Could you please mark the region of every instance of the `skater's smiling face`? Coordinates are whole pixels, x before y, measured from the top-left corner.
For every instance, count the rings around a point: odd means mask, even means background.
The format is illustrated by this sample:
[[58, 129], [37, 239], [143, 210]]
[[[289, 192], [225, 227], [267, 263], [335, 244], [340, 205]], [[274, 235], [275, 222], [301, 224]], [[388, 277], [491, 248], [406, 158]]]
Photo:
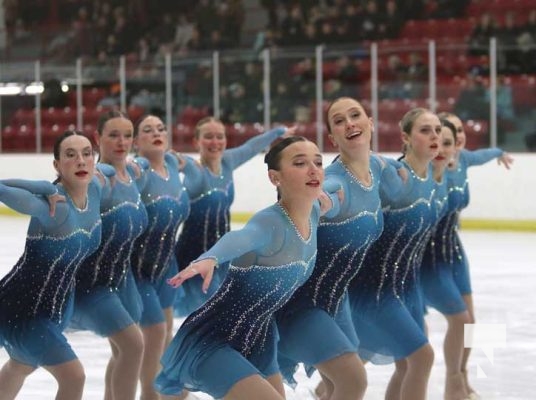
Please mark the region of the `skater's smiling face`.
[[344, 97], [336, 100], [330, 105], [327, 111], [327, 125], [330, 139], [335, 147], [337, 147], [341, 152], [350, 151], [354, 148], [363, 147], [370, 150], [370, 145], [373, 129], [373, 122], [359, 102], [351, 98]]
[[196, 128], [195, 134], [194, 145], [197, 147], [200, 154], [201, 161], [205, 163], [210, 163], [221, 160], [227, 144], [227, 141], [224, 124], [213, 118], [208, 118], [199, 122]]

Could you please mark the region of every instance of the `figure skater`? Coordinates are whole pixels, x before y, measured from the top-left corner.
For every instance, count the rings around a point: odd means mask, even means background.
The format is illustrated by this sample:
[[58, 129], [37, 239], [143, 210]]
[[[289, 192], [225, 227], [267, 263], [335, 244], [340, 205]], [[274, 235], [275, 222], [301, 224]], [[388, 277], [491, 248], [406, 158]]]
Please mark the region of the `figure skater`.
[[424, 329], [424, 306], [419, 279], [419, 270], [423, 249], [428, 239], [429, 231], [436, 218], [433, 202], [435, 187], [430, 161], [437, 156], [441, 127], [438, 117], [427, 109], [415, 108], [405, 114], [400, 123], [405, 152], [401, 160], [410, 175], [402, 191], [393, 198], [389, 198], [387, 193], [382, 193], [381, 199], [384, 210], [384, 229], [379, 239], [368, 248], [362, 267], [349, 287], [349, 295], [352, 311], [352, 318], [360, 341], [359, 354], [363, 359], [378, 363], [395, 361], [396, 368], [387, 388], [385, 399], [422, 400], [426, 398], [427, 385], [433, 362], [433, 351], [427, 339]]
[[442, 207], [438, 207], [440, 219], [434, 228], [429, 242], [426, 247], [423, 258], [421, 269], [421, 280], [424, 294], [428, 304], [433, 304], [427, 300], [431, 297], [445, 307], [440, 307], [447, 320], [448, 325], [446, 337], [444, 343], [444, 351], [446, 367], [446, 375], [444, 399], [449, 400], [464, 400], [470, 398], [465, 387], [461, 370], [461, 362], [464, 344], [464, 324], [469, 322], [469, 315], [462, 297], [457, 290], [452, 277], [452, 271], [448, 262], [446, 262], [447, 257], [444, 236], [449, 225], [448, 182], [445, 171], [449, 163], [453, 161], [456, 151], [456, 129], [452, 123], [441, 118], [442, 132], [440, 150], [438, 155], [432, 162], [434, 174], [434, 178], [438, 184], [438, 190], [442, 195], [443, 202]]
[[[186, 176], [184, 182], [191, 199], [191, 211], [184, 224], [178, 240], [175, 252], [179, 270], [186, 268], [190, 262], [206, 251], [222, 236], [230, 230], [230, 210], [234, 197], [234, 190], [233, 171], [267, 147], [276, 139], [282, 136], [289, 136], [295, 133], [296, 128], [276, 128], [254, 137], [239, 147], [226, 149], [227, 140], [225, 131], [225, 127], [221, 121], [212, 117], [205, 117], [198, 122], [195, 129], [195, 144], [199, 150], [200, 160], [204, 177], [200, 182], [195, 176], [195, 181]], [[200, 290], [201, 282], [199, 277], [186, 281], [182, 286], [182, 290], [176, 300], [175, 311], [178, 316], [187, 316], [205, 302], [217, 289], [225, 277], [227, 265], [221, 265], [215, 273], [210, 287], [205, 294]]]
[[[100, 201], [102, 181], [94, 176], [94, 155], [90, 141], [81, 134], [74, 131], [66, 131], [55, 141], [53, 165], [58, 174], [57, 184], [16, 180], [0, 180], [0, 201], [17, 211], [31, 216], [24, 253], [11, 271], [0, 280], [0, 344], [4, 346], [10, 357], [0, 371], [0, 399], [15, 399], [26, 377], [41, 366], [52, 374], [58, 385], [56, 399], [61, 400], [81, 399], [85, 380], [83, 367], [62, 332], [69, 321], [73, 308], [75, 275], [85, 258], [98, 249], [101, 237]], [[51, 211], [46, 197], [59, 193], [65, 201], [57, 204]]]
[[[446, 363], [457, 365], [456, 351], [450, 351], [450, 347], [457, 347], [460, 339], [460, 331], [465, 323], [474, 324], [475, 320], [469, 269], [468, 262], [458, 232], [460, 211], [469, 204], [469, 193], [467, 171], [468, 167], [481, 165], [494, 159], [509, 169], [514, 159], [509, 154], [498, 148], [492, 148], [470, 151], [465, 149], [466, 137], [463, 123], [456, 115], [446, 112], [438, 115], [452, 123], [456, 130], [456, 154], [447, 171], [447, 182], [449, 189], [449, 213], [442, 225], [444, 236], [436, 239], [436, 247], [441, 250], [435, 269], [441, 276], [441, 285], [445, 285], [444, 290], [439, 289], [436, 296], [429, 280], [425, 288], [426, 302], [444, 315], [449, 323], [444, 344], [444, 351], [450, 354], [445, 356]], [[479, 397], [468, 381], [467, 365], [471, 348], [463, 348], [463, 354], [461, 362], [461, 372], [463, 376], [465, 390], [473, 400]], [[455, 377], [451, 387], [447, 379], [446, 392], [458, 391]], [[447, 364], [447, 373], [457, 370]], [[465, 319], [464, 309], [467, 309], [469, 320]], [[437, 296], [442, 292], [446, 297]], [[460, 295], [465, 306], [460, 303]]]
[[108, 338], [112, 352], [105, 374], [105, 398], [110, 400], [135, 398], [143, 354], [143, 337], [139, 325], [142, 309], [142, 301], [137, 289], [131, 269], [130, 258], [134, 241], [146, 228], [148, 219], [146, 210], [134, 180], [140, 177], [141, 169], [127, 163], [127, 157], [132, 148], [133, 138], [133, 125], [126, 115], [119, 111], [111, 111], [101, 114], [94, 139], [99, 147], [99, 165], [112, 165], [116, 172], [109, 191], [101, 200], [101, 212], [103, 240], [98, 250], [85, 260], [77, 275], [75, 303], [71, 326], [75, 328], [89, 330]]
[[140, 118], [134, 129], [134, 141], [138, 155], [148, 160], [150, 165], [149, 171], [139, 177], [136, 181], [148, 214], [148, 227], [135, 241], [131, 259], [132, 268], [143, 303], [143, 310], [140, 322], [145, 346], [140, 376], [142, 396], [144, 400], [158, 399], [158, 395], [154, 389], [153, 382], [159, 369], [159, 361], [167, 344], [171, 340], [173, 323], [173, 307], [176, 290], [164, 282], [178, 272], [173, 252], [179, 227], [188, 214], [190, 208], [188, 195], [180, 179], [179, 170], [187, 174], [201, 176], [200, 170], [193, 159], [179, 156], [168, 151], [168, 132], [160, 118], [153, 115], [147, 115]]
[[339, 213], [331, 218], [322, 217], [318, 232], [318, 254], [314, 271], [306, 283], [295, 292], [291, 299], [278, 313], [277, 323], [280, 334], [279, 351], [280, 366], [287, 381], [295, 384], [292, 374], [298, 361], [318, 369], [326, 385], [323, 398], [332, 400], [345, 399], [354, 400], [363, 398], [366, 387], [366, 372], [361, 361], [357, 355], [358, 339], [352, 323], [347, 294], [347, 286], [360, 268], [364, 248], [378, 238], [383, 228], [383, 218], [380, 201], [380, 182], [384, 179], [383, 186], [394, 194], [404, 184], [395, 169], [379, 157], [370, 153], [370, 143], [373, 131], [373, 122], [359, 102], [351, 98], [343, 97], [332, 101], [326, 112], [329, 138], [339, 152], [339, 156], [326, 170], [325, 187], [342, 187], [344, 200]]
[[[316, 230], [322, 210], [317, 198], [321, 195], [323, 179], [322, 157], [316, 145], [300, 136], [293, 136], [285, 139], [273, 146], [265, 157], [270, 181], [277, 187], [279, 198], [277, 203], [255, 214], [241, 230], [228, 232], [210, 249], [170, 280], [170, 284], [178, 286], [188, 279], [199, 274], [203, 277], [203, 291], [208, 289], [216, 266], [231, 260], [227, 276], [218, 290], [206, 303], [188, 317], [179, 330], [162, 358], [162, 370], [156, 381], [157, 389], [165, 395], [172, 396], [185, 388], [192, 391], [203, 391], [216, 398], [233, 399], [280, 400], [284, 398], [284, 390], [277, 363], [277, 331], [273, 315], [311, 274], [317, 251]], [[338, 204], [337, 194], [333, 194], [331, 199], [333, 212], [337, 212]]]

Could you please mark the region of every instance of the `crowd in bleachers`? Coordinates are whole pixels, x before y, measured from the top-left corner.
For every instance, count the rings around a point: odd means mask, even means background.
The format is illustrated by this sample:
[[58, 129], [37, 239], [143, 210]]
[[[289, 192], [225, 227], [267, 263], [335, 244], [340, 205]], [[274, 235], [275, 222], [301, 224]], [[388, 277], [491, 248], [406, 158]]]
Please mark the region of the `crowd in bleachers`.
[[[536, 11], [533, 0], [359, 0], [261, 0], [260, 4], [267, 15], [267, 26], [259, 26], [254, 49], [308, 47], [322, 43], [334, 49], [338, 45], [364, 49], [326, 58], [323, 65], [324, 98], [328, 100], [344, 95], [369, 97], [371, 63], [367, 51], [370, 42], [380, 43], [379, 66], [381, 120], [390, 125], [389, 110], [403, 111], [407, 101], [425, 102], [428, 95], [428, 69], [427, 40], [434, 39], [437, 43], [437, 93], [440, 109], [458, 112], [463, 118], [484, 121], [489, 119], [489, 39], [496, 36], [498, 43], [498, 72], [506, 75], [498, 81], [499, 125], [506, 130], [514, 129], [516, 114], [535, 104], [534, 84], [536, 71]], [[120, 54], [141, 67], [130, 71], [129, 79], [163, 76], [162, 61], [166, 52], [183, 58], [195, 51], [233, 49], [252, 45], [243, 40], [243, 28], [247, 14], [243, 0], [201, 0], [192, 5], [187, 2], [148, 2], [137, 0], [56, 0], [58, 15], [54, 16], [61, 26], [69, 26], [68, 35], [60, 35], [48, 45], [48, 54], [62, 60], [71, 60], [80, 56], [85, 58], [84, 73], [98, 83], [101, 77], [106, 83], [114, 74]], [[272, 58], [272, 102], [271, 116], [274, 121], [298, 121], [311, 124], [316, 116], [314, 53], [310, 56], [292, 61]], [[222, 120], [229, 124], [242, 122], [251, 124], [263, 120], [262, 62], [247, 60], [220, 64], [220, 99]], [[195, 64], [183, 71], [187, 78], [181, 86], [180, 101], [174, 101], [178, 131], [186, 131], [200, 117], [211, 113], [213, 82], [212, 70], [209, 64]], [[165, 98], [161, 84], [155, 91], [146, 81], [146, 87], [129, 86], [128, 102], [132, 110], [163, 110]], [[47, 2], [7, 0], [10, 15], [28, 18], [22, 25], [41, 24], [50, 23], [50, 10], [34, 13]], [[110, 86], [98, 90], [101, 96], [94, 106], [111, 107], [119, 105], [118, 85], [112, 81]], [[57, 107], [76, 107], [75, 97]], [[94, 105], [83, 102], [88, 110]]]
[[269, 31], [268, 36], [278, 45], [284, 46], [295, 45], [309, 45], [313, 43], [333, 44], [352, 43], [370, 40], [393, 39], [398, 37], [401, 30], [406, 21], [415, 19], [459, 17], [467, 4], [466, 0], [459, 1], [447, 0], [441, 1], [407, 0], [400, 1], [390, 0], [373, 0], [349, 1], [341, 0], [319, 1], [293, 1], [265, 0], [261, 2], [268, 12], [269, 18]]
[[[29, 30], [47, 29], [47, 31], [56, 30], [57, 34], [45, 50], [45, 57], [57, 60], [69, 60], [75, 57], [85, 57], [89, 60], [98, 59], [101, 63], [120, 55], [126, 55], [142, 61], [148, 61], [159, 54], [170, 52], [177, 54], [183, 54], [190, 51], [234, 48], [240, 46], [242, 27], [245, 13], [242, 0], [201, 0], [195, 3], [176, 1], [108, 0], [59, 0], [48, 2], [36, 0], [8, 0], [6, 7], [9, 21], [18, 21]], [[8, 33], [14, 36], [15, 24], [7, 27]]]

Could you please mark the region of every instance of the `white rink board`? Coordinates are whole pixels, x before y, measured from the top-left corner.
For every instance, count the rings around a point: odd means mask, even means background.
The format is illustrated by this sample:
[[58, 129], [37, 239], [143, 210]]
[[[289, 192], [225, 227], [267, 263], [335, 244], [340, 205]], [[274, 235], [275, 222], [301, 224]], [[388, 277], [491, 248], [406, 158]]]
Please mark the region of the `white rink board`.
[[[463, 219], [503, 220], [520, 221], [536, 221], [536, 173], [536, 155], [527, 153], [514, 153], [514, 165], [510, 171], [498, 166], [495, 160], [481, 166], [469, 168], [471, 200], [469, 207], [462, 212]], [[235, 170], [235, 200], [232, 208], [232, 212], [252, 213], [273, 203], [276, 198], [275, 189], [268, 181], [266, 167], [263, 163], [263, 155], [259, 155]], [[39, 179], [50, 180], [55, 179], [55, 172], [52, 166], [52, 155], [32, 154], [16, 155], [3, 153], [0, 157], [0, 179], [13, 178]], [[324, 159], [324, 164], [328, 165], [335, 155], [327, 153]], [[398, 157], [400, 154], [387, 154], [386, 156]]]

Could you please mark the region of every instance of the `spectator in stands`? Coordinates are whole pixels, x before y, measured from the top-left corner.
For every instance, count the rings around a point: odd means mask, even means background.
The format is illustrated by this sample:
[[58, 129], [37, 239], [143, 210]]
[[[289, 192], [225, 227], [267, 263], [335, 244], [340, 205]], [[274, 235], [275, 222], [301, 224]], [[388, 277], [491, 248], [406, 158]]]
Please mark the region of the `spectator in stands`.
[[260, 3], [263, 8], [266, 9], [268, 16], [268, 28], [276, 28], [278, 25], [278, 20], [277, 9], [279, 1], [277, 0], [260, 0]]
[[271, 117], [273, 121], [291, 121], [295, 120], [295, 109], [297, 104], [299, 104], [299, 100], [292, 97], [293, 94], [289, 91], [287, 84], [284, 82], [278, 82], [275, 87], [275, 97], [279, 99], [277, 102], [271, 102]]
[[366, 40], [374, 40], [377, 36], [381, 19], [381, 15], [379, 11], [378, 4], [376, 0], [368, 0], [365, 6], [365, 10], [362, 17], [362, 38]]
[[210, 33], [206, 43], [206, 47], [211, 50], [223, 50], [231, 47], [231, 44], [228, 39], [223, 36], [221, 31], [217, 29], [213, 29]]
[[519, 55], [520, 68], [522, 73], [532, 73], [536, 71], [536, 9], [531, 11], [525, 24], [520, 28], [518, 37], [516, 38], [516, 42], [519, 47], [520, 52]]
[[393, 0], [388, 0], [385, 5], [385, 10], [382, 14], [378, 27], [378, 32], [379, 38], [390, 39], [396, 38], [399, 34], [404, 22], [398, 8], [397, 2]]
[[284, 45], [293, 46], [298, 45], [303, 43], [304, 33], [304, 28], [305, 24], [301, 10], [298, 4], [293, 4], [290, 9], [286, 17], [282, 20], [281, 25], [281, 44]]
[[475, 60], [469, 67], [468, 73], [476, 77], [487, 78], [489, 77], [490, 73], [489, 57], [486, 53], [486, 55], [482, 55]]
[[145, 63], [149, 61], [152, 57], [151, 50], [148, 38], [145, 35], [138, 40], [136, 52], [137, 54], [137, 60], [141, 63]]
[[406, 98], [406, 90], [405, 85], [407, 70], [407, 68], [402, 61], [399, 55], [395, 54], [391, 54], [388, 59], [387, 68], [383, 73], [379, 90], [381, 98], [388, 98], [399, 99]]
[[173, 43], [175, 38], [176, 26], [171, 15], [169, 14], [164, 14], [159, 22], [157, 27], [154, 31], [155, 40], [159, 43]]
[[362, 21], [361, 20], [361, 11], [360, 6], [349, 2], [346, 6], [343, 12], [344, 17], [348, 24], [348, 34], [350, 38], [354, 41], [361, 40], [362, 33], [361, 28]]
[[186, 52], [188, 48], [188, 43], [192, 40], [194, 33], [194, 24], [191, 22], [186, 14], [183, 13], [178, 16], [177, 23], [175, 29], [174, 44], [174, 50], [180, 53]]
[[332, 45], [337, 43], [341, 43], [341, 39], [339, 34], [336, 31], [334, 27], [335, 26], [331, 20], [326, 19], [322, 23], [320, 29], [319, 36], [317, 44]]
[[337, 59], [336, 64], [336, 75], [338, 79], [345, 83], [352, 82], [356, 82], [358, 78], [359, 71], [357, 66], [355, 62], [348, 57], [350, 56], [344, 55]]
[[93, 24], [94, 28], [91, 33], [92, 41], [93, 46], [91, 54], [95, 56], [99, 54], [100, 50], [105, 46], [106, 40], [108, 36], [111, 32], [111, 28], [105, 15], [101, 15], [93, 18]]
[[300, 62], [299, 70], [299, 74], [295, 77], [294, 84], [299, 95], [303, 98], [307, 99], [311, 99], [314, 97], [315, 89], [315, 64], [312, 58], [306, 58]]
[[427, 82], [428, 74], [428, 69], [426, 65], [423, 61], [421, 54], [417, 52], [412, 52], [409, 56], [409, 62], [406, 70], [407, 84], [405, 85], [406, 89], [406, 95], [412, 98], [418, 98], [423, 97], [423, 91]]
[[343, 89], [343, 85], [342, 85], [340, 80], [336, 79], [330, 79], [324, 81], [323, 89], [324, 95], [324, 99], [329, 100], [327, 101], [332, 101], [340, 97], [342, 97]]
[[[241, 42], [241, 37], [242, 27], [245, 17], [245, 10], [241, 0], [228, 0], [227, 3], [222, 3], [220, 6], [222, 20], [223, 18], [222, 34], [229, 43], [231, 47], [239, 47]], [[222, 4], [226, 4], [225, 8]]]
[[[514, 111], [512, 87], [507, 83], [505, 77], [501, 76], [498, 80], [496, 91], [497, 111], [497, 141], [499, 145], [503, 145], [506, 139], [506, 134], [516, 129], [516, 116]], [[487, 93], [487, 102], [489, 103], [491, 94], [488, 88]]]
[[214, 6], [211, 1], [207, 0], [200, 0], [195, 8], [194, 13], [193, 20], [195, 21], [201, 37], [207, 37], [214, 28], [218, 26], [218, 22], [216, 10]]
[[73, 26], [75, 42], [73, 44], [74, 56], [88, 56], [93, 54], [92, 33], [92, 26], [87, 9], [85, 7], [81, 7], [78, 11], [76, 20], [73, 22]]
[[309, 45], [320, 42], [320, 35], [317, 28], [315, 24], [309, 21], [305, 26], [304, 28], [304, 32], [303, 43], [305, 45], [309, 44]]
[[479, 20], [477, 25], [471, 34], [471, 37], [469, 43], [470, 48], [469, 53], [472, 55], [485, 55], [489, 53], [489, 46], [490, 38], [497, 34], [497, 27], [496, 22], [494, 18], [491, 14], [486, 12], [482, 14]]
[[243, 74], [239, 80], [244, 86], [245, 90], [249, 97], [254, 97], [260, 98], [261, 94], [261, 89], [262, 81], [263, 77], [262, 68], [259, 63], [252, 62], [248, 62], [244, 64]]
[[487, 97], [487, 90], [484, 84], [484, 80], [479, 76], [475, 76], [471, 74], [467, 74], [467, 86], [461, 91], [455, 106], [455, 112], [462, 120], [477, 119], [477, 120], [488, 119], [489, 115], [489, 103]]
[[198, 51], [205, 50], [205, 43], [204, 43], [202, 38], [200, 32], [196, 26], [193, 27], [191, 39], [187, 42], [185, 50], [186, 53], [193, 51]]
[[504, 25], [497, 31], [497, 35], [499, 55], [499, 71], [506, 73], [520, 73], [520, 53], [517, 44], [517, 40], [520, 30], [516, 20], [517, 16], [514, 12], [509, 12], [505, 14]]

